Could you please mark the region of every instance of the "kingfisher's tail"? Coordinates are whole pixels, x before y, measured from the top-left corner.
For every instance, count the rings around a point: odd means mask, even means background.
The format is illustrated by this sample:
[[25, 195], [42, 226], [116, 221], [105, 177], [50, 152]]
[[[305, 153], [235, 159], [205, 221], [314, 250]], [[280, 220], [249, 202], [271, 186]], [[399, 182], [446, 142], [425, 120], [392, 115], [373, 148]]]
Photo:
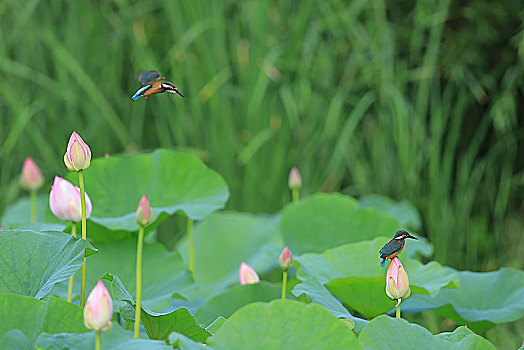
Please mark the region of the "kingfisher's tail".
[[380, 264], [381, 267], [384, 267], [386, 262], [386, 258], [382, 258], [382, 260]]

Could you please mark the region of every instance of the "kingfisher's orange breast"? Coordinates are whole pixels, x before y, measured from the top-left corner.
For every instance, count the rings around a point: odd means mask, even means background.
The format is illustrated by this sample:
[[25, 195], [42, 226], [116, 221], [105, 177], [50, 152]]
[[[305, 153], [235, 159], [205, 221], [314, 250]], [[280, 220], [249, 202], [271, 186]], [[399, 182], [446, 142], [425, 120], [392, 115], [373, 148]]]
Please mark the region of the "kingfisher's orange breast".
[[144, 96], [148, 96], [154, 94], [161, 93], [165, 91], [165, 89], [161, 87], [159, 88], [153, 87], [149, 89], [142, 95]]

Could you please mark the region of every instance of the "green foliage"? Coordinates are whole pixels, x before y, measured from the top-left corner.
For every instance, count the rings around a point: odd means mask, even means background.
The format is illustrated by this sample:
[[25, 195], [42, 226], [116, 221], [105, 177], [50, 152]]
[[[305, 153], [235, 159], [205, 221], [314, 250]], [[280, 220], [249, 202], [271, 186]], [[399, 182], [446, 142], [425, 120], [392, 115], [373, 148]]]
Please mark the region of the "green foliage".
[[268, 302], [279, 298], [282, 288], [280, 284], [272, 284], [262, 280], [259, 284], [237, 285], [230, 288], [224, 292], [211, 298], [205, 303], [199, 307], [195, 315], [199, 322], [206, 325], [210, 324], [220, 316], [228, 317], [241, 307], [254, 302]]
[[[391, 309], [396, 303], [385, 297], [385, 278], [386, 269], [379, 266], [378, 252], [388, 238], [378, 238], [372, 241], [364, 241], [345, 245], [330, 249], [321, 254], [305, 254], [296, 258], [300, 263], [299, 278], [306, 279], [310, 276], [315, 276], [320, 283], [324, 284], [333, 295], [342, 300], [347, 306], [365, 316], [371, 318], [379, 315]], [[442, 266], [435, 262], [424, 265], [417, 261], [407, 258], [402, 258], [412, 289], [412, 293], [419, 292], [436, 295], [442, 287], [455, 287], [458, 283], [458, 278], [453, 270]]]
[[399, 226], [398, 222], [390, 216], [383, 214], [372, 208], [362, 209], [353, 198], [334, 193], [332, 194], [316, 194], [297, 203], [290, 204], [283, 209], [280, 230], [285, 243], [294, 254], [301, 254], [311, 252], [316, 253], [340, 245], [383, 236], [393, 235]]
[[[204, 341], [210, 334], [198, 325], [198, 323], [192, 314], [185, 308], [181, 308], [165, 313], [157, 313], [150, 310], [146, 307], [142, 305], [141, 316], [142, 323], [150, 339], [154, 339], [168, 341], [169, 335], [173, 332], [177, 332], [183, 334], [189, 338], [198, 341]], [[134, 316], [135, 300], [128, 292], [118, 276], [107, 274], [104, 278], [111, 282], [111, 287], [114, 297], [121, 301], [126, 302], [133, 310], [121, 311], [123, 318], [129, 321], [134, 321]]]
[[[232, 212], [222, 212], [213, 214], [206, 220], [196, 225], [194, 233], [196, 263], [194, 277], [199, 289], [198, 295], [206, 298], [219, 293], [232, 284], [238, 284], [238, 271], [242, 261], [247, 263], [256, 270], [259, 274], [278, 265], [278, 257], [283, 247], [278, 236], [278, 217], [269, 215], [260, 215]], [[184, 244], [180, 250], [183, 255], [187, 252], [187, 248]]]
[[254, 303], [243, 307], [226, 320], [214, 336], [208, 339], [208, 344], [217, 349], [246, 349], [255, 344], [260, 349], [276, 349], [280, 348], [293, 349], [315, 348], [330, 349], [361, 349], [356, 337], [349, 327], [326, 310], [318, 305], [309, 305], [295, 301], [279, 300], [268, 303]]
[[384, 315], [378, 317], [373, 320], [363, 329], [358, 338], [364, 350], [369, 349], [376, 349], [399, 348], [410, 350], [420, 349], [422, 343], [424, 348], [429, 349], [440, 349], [444, 350], [461, 349], [476, 349], [480, 350], [484, 349], [489, 350], [496, 348], [486, 340], [464, 327], [459, 327], [452, 333], [444, 333], [434, 336], [424, 328], [418, 325], [410, 323], [402, 319], [391, 318]]
[[446, 317], [451, 319], [460, 324], [466, 324], [475, 331], [484, 332], [498, 323], [511, 322], [524, 317], [524, 271], [506, 268], [502, 268], [496, 271], [484, 273], [479, 273], [467, 271], [458, 272], [460, 282], [458, 289], [443, 289], [434, 297], [419, 295], [407, 301], [406, 308], [416, 311], [423, 309], [436, 309]]
[[[142, 339], [134, 339], [132, 332], [125, 331], [115, 322], [111, 331], [105, 333], [101, 333], [101, 350], [168, 350], [173, 348], [167, 345], [162, 341], [158, 341]], [[67, 333], [55, 334], [55, 335], [44, 333], [38, 336], [35, 346], [48, 350], [74, 350], [95, 349], [95, 332], [82, 333], [84, 334]]]
[[[168, 306], [172, 297], [176, 293], [185, 294], [193, 281], [180, 256], [177, 252], [169, 252], [160, 244], [145, 244], [143, 250], [143, 263], [142, 268], [144, 272], [142, 278], [142, 304], [149, 308], [158, 311]], [[88, 290], [94, 287], [98, 281], [107, 273], [118, 276], [131, 293], [135, 296], [136, 282], [136, 239], [128, 239], [116, 242], [97, 244], [100, 254], [89, 259], [87, 266], [86, 286]], [[74, 286], [79, 294], [80, 278], [77, 274]]]
[[[138, 231], [138, 225], [135, 221], [137, 207], [141, 197], [147, 195], [155, 216], [153, 222], [148, 226], [149, 230], [168, 216], [180, 211], [193, 220], [201, 220], [213, 212], [223, 207], [229, 195], [227, 186], [221, 176], [205, 166], [203, 162], [195, 156], [166, 150], [157, 150], [149, 154], [137, 155], [123, 157], [115, 156], [93, 160], [90, 168], [85, 171], [86, 183], [86, 189], [94, 205], [90, 220], [111, 230], [119, 230]], [[70, 173], [66, 178], [75, 184], [79, 183], [77, 173]]]
[[31, 344], [35, 341], [37, 335], [43, 332], [54, 334], [65, 332], [78, 333], [82, 333], [87, 331], [83, 323], [82, 309], [81, 308], [66, 301], [52, 296], [46, 301], [39, 300], [29, 296], [17, 295], [8, 293], [0, 294], [0, 339], [4, 338], [0, 344], [11, 343], [19, 332], [8, 332], [14, 330], [19, 330], [26, 336], [19, 338], [22, 344], [26, 342], [25, 338], [29, 340]]
[[13, 293], [30, 296], [40, 299], [46, 296], [56, 283], [66, 280], [80, 269], [85, 257], [97, 252], [91, 244], [83, 240], [77, 240], [67, 233], [53, 231], [43, 232], [24, 230], [10, 230], [0, 232], [0, 249], [3, 253], [3, 258], [0, 262], [0, 293]]

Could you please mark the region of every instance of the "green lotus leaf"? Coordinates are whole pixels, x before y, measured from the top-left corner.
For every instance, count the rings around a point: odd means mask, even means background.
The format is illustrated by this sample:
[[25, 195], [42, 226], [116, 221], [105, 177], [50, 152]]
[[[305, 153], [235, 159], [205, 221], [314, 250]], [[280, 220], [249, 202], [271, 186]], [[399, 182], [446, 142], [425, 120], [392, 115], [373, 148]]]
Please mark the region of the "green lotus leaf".
[[7, 230], [0, 232], [0, 251], [2, 251], [2, 259], [0, 259], [0, 293], [12, 293], [30, 296], [40, 299], [46, 296], [56, 283], [66, 280], [76, 272], [83, 265], [84, 256], [96, 253], [96, 249], [86, 241], [80, 239], [76, 239], [69, 234], [53, 231], [47, 231], [43, 232], [27, 230]]
[[304, 294], [313, 303], [319, 304], [334, 314], [336, 317], [341, 318], [348, 319], [354, 322], [355, 326], [355, 331], [358, 333], [369, 322], [366, 320], [358, 318], [352, 315], [323, 285], [319, 283], [315, 276], [311, 276], [301, 283], [296, 285], [292, 291], [292, 294], [297, 297]]
[[[195, 269], [194, 278], [199, 287], [198, 296], [207, 299], [223, 291], [232, 284], [238, 284], [238, 273], [241, 262], [245, 262], [260, 274], [278, 266], [278, 258], [283, 248], [278, 235], [278, 217], [273, 215], [232, 212], [219, 212], [212, 215], [196, 225], [194, 232], [195, 262]], [[182, 254], [187, 256], [187, 245], [183, 244], [179, 249]]]
[[[65, 332], [74, 332], [79, 333], [89, 331], [84, 327], [83, 320], [83, 314], [81, 308], [62, 299], [52, 296], [46, 301], [39, 300], [29, 296], [25, 296], [8, 293], [0, 294], [0, 340], [3, 336], [4, 338], [0, 344], [13, 344], [13, 338], [18, 332], [11, 332], [7, 339], [4, 336], [11, 330], [20, 330], [30, 342], [32, 344], [35, 340], [38, 334], [45, 332], [53, 334]], [[25, 343], [21, 338], [20, 342]]]
[[[204, 329], [200, 327], [194, 316], [185, 308], [180, 308], [169, 312], [161, 313], [157, 313], [150, 310], [147, 307], [141, 306], [141, 322], [145, 329], [150, 339], [154, 339], [168, 341], [170, 333], [175, 332], [183, 334], [189, 338], [198, 341], [205, 341], [211, 334]], [[134, 313], [135, 301], [117, 276], [107, 274], [104, 278], [111, 282], [111, 287], [114, 297], [125, 302], [134, 309], [130, 310], [128, 309], [122, 312], [122, 317], [128, 321], [134, 322]]]
[[[142, 196], [147, 195], [155, 215], [153, 223], [148, 226], [148, 230], [152, 229], [163, 219], [180, 211], [193, 220], [201, 220], [213, 212], [224, 207], [229, 195], [227, 185], [221, 176], [209, 168], [196, 156], [164, 149], [160, 149], [148, 154], [138, 154], [127, 156], [116, 156], [94, 159], [84, 175], [86, 190], [90, 197], [93, 204], [93, 209], [90, 220], [111, 230], [138, 231], [138, 225], [135, 221], [137, 207]], [[66, 178], [74, 184], [78, 184], [78, 177], [76, 173], [69, 173]]]
[[[113, 326], [111, 331], [101, 333], [101, 350], [169, 350], [173, 348], [162, 341], [142, 339], [134, 339], [132, 332], [123, 330], [118, 323], [113, 322]], [[71, 333], [50, 334], [44, 333], [38, 336], [36, 343], [37, 347], [48, 350], [76, 350], [95, 349], [95, 331], [81, 334]]]
[[[144, 244], [142, 260], [142, 305], [156, 311], [160, 311], [169, 305], [173, 295], [177, 293], [183, 295], [187, 294], [186, 291], [193, 288], [193, 281], [179, 253], [175, 251], [169, 251], [162, 245], [158, 243]], [[109, 243], [97, 243], [97, 247], [100, 253], [88, 259], [86, 278], [86, 289], [90, 291], [107, 272], [118, 276], [127, 287], [132, 296], [136, 295], [136, 253], [137, 239], [133, 238]], [[65, 298], [67, 290], [67, 283], [62, 283], [60, 289], [56, 288], [52, 292]], [[80, 294], [80, 274], [76, 274], [73, 288], [75, 296]]]
[[208, 325], [219, 316], [228, 317], [240, 308], [250, 303], [259, 301], [266, 302], [280, 298], [281, 292], [281, 284], [274, 284], [264, 281], [259, 282], [261, 283], [245, 285], [237, 285], [230, 288], [224, 292], [211, 298], [205, 303], [199, 307], [195, 315], [201, 324]]
[[362, 349], [354, 333], [343, 320], [339, 320], [330, 312], [317, 304], [310, 304], [289, 300], [278, 300], [270, 303], [252, 303], [240, 309], [227, 319], [213, 337], [208, 338], [207, 343], [217, 349], [247, 349], [255, 347], [261, 349]]
[[394, 349], [395, 348], [406, 350], [432, 349], [439, 350], [469, 349], [484, 350], [495, 350], [495, 347], [488, 341], [464, 327], [460, 327], [451, 333], [443, 333], [435, 336], [427, 330], [419, 325], [410, 323], [403, 319], [397, 319], [383, 315], [374, 319], [363, 329], [358, 338], [364, 350]]
[[386, 214], [379, 212], [374, 208], [362, 208], [354, 198], [335, 193], [330, 194], [315, 194], [299, 202], [289, 204], [283, 209], [280, 227], [281, 234], [285, 243], [293, 253], [298, 255], [310, 252], [318, 253], [330, 248], [349, 243], [372, 239], [377, 237], [393, 235], [395, 231], [399, 229], [399, 224], [396, 219]]
[[409, 312], [415, 312], [425, 309], [437, 309], [438, 312], [460, 324], [466, 324], [475, 331], [483, 332], [497, 324], [518, 320], [524, 316], [524, 271], [508, 268], [502, 268], [492, 272], [476, 272], [466, 271], [458, 272], [460, 282], [458, 289], [443, 289], [435, 296], [418, 295], [406, 301], [405, 309]]

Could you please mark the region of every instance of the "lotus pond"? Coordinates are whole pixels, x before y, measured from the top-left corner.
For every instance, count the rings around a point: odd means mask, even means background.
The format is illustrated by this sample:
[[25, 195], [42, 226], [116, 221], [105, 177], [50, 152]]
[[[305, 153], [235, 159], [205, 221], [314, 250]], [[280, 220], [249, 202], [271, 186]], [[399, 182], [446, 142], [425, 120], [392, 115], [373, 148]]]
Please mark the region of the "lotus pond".
[[[23, 198], [9, 206], [1, 220], [0, 245], [0, 349], [95, 349], [99, 337], [101, 349], [496, 349], [484, 336], [488, 330], [500, 324], [515, 322], [524, 316], [524, 271], [508, 268], [487, 272], [458, 271], [431, 260], [433, 245], [416, 230], [420, 218], [412, 206], [375, 196], [356, 199], [337, 193], [317, 193], [301, 198], [296, 183], [292, 201], [275, 214], [256, 214], [223, 210], [229, 196], [228, 186], [221, 176], [194, 155], [159, 149], [151, 153], [97, 158], [83, 171], [83, 180], [92, 210], [87, 221], [87, 240], [73, 237], [70, 231], [82, 232], [81, 223], [62, 222], [50, 209], [49, 183], [40, 189], [38, 196]], [[400, 319], [395, 313], [396, 302], [385, 294], [387, 267], [381, 267], [378, 252], [402, 227], [420, 238], [406, 242], [404, 250], [398, 255], [409, 278], [410, 297], [402, 299]], [[88, 329], [81, 299], [81, 272], [86, 257], [85, 289], [86, 298], [100, 280], [110, 294], [112, 309], [110, 330]], [[433, 313], [444, 317], [451, 326], [450, 332], [433, 334], [420, 316]], [[137, 206], [145, 194], [148, 199], [154, 216], [139, 225], [137, 221]], [[145, 237], [141, 257], [141, 283], [137, 283], [137, 234], [141, 229]], [[76, 171], [63, 173], [65, 179], [78, 186], [79, 177]], [[137, 339], [132, 331], [138, 314], [140, 318]], [[137, 314], [137, 284], [141, 290], [140, 310]], [[284, 292], [282, 263], [288, 268]], [[292, 256], [279, 257], [287, 245]], [[243, 263], [249, 270], [245, 276], [239, 269]], [[146, 208], [140, 215], [148, 216]], [[68, 293], [71, 278], [72, 291]]]

